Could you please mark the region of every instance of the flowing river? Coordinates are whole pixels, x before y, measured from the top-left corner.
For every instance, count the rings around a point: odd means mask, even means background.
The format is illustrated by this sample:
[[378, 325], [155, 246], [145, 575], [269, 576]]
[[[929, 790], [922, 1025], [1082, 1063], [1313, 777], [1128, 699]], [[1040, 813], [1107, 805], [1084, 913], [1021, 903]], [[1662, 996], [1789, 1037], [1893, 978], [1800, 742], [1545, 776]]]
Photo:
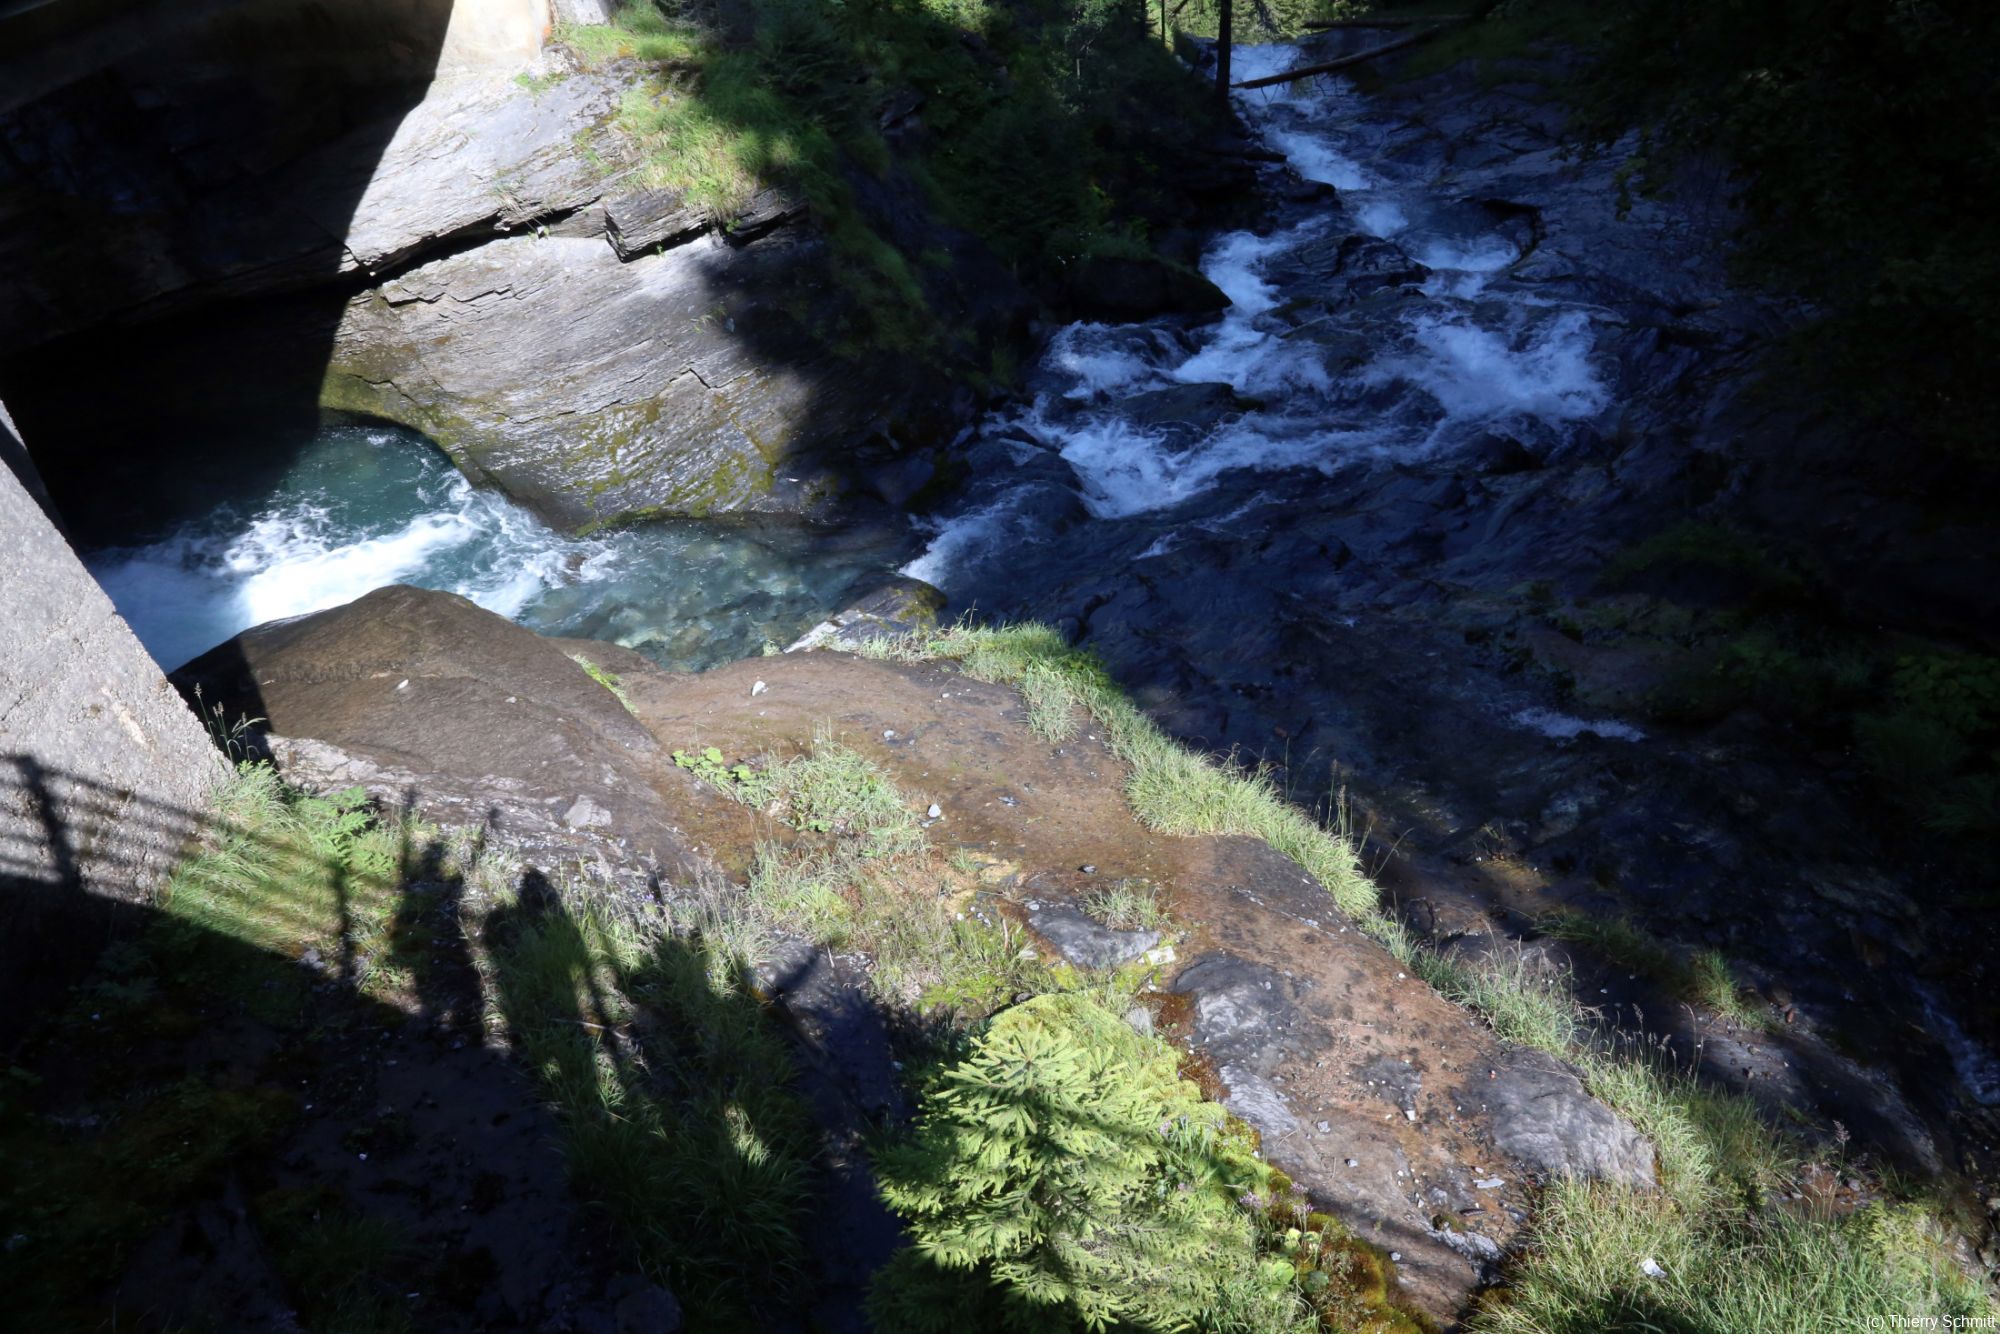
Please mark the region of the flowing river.
[[[1511, 293], [1499, 278], [1523, 250], [1482, 211], [1432, 197], [1421, 172], [1374, 161], [1380, 129], [1354, 95], [1339, 85], [1294, 96], [1248, 95], [1245, 112], [1301, 176], [1341, 190], [1348, 212], [1309, 206], [1267, 234], [1233, 233], [1213, 242], [1202, 267], [1235, 303], [1217, 324], [1072, 325], [1055, 338], [1031, 380], [1032, 402], [989, 419], [978, 433], [974, 461], [988, 464], [963, 499], [925, 534], [828, 533], [786, 523], [669, 521], [583, 539], [560, 534], [499, 494], [475, 489], [418, 436], [386, 426], [326, 429], [266, 491], [236, 497], [136, 544], [91, 551], [88, 562], [144, 643], [169, 669], [249, 625], [336, 605], [392, 581], [449, 589], [544, 632], [615, 640], [677, 668], [701, 668], [786, 641], [897, 565], [946, 589], [957, 603], [1003, 613], [1041, 611], [1069, 568], [1141, 566], [1199, 535], [1262, 530], [1281, 520], [1285, 493], [1347, 461], [1425, 456], [1455, 449], [1493, 425], [1546, 429], [1599, 416], [1609, 395], [1594, 366], [1591, 311]], [[1395, 238], [1430, 275], [1390, 321], [1357, 317], [1346, 331], [1375, 343], [1360, 365], [1335, 365], [1323, 340], [1297, 337], [1296, 307], [1311, 275], [1273, 275], [1340, 242], [1357, 224], [1364, 235]], [[1295, 47], [1244, 48], [1243, 69], [1258, 74], [1298, 58]], [[1211, 389], [1208, 398], [1160, 403], [1163, 391]]]
[[[1817, 776], [1760, 751], [1723, 760], [1632, 721], [1651, 684], [1640, 661], [1601, 651], [1565, 599], [1596, 602], [1598, 572], [1638, 534], [1660, 531], [1703, 496], [1699, 438], [1714, 427], [1714, 387], [1747, 366], [1764, 318], [1724, 281], [1719, 230], [1687, 205], [1619, 207], [1614, 162], [1574, 163], [1564, 155], [1557, 112], [1535, 97], [1463, 93], [1447, 106], [1365, 98], [1342, 80], [1242, 95], [1244, 118], [1290, 169], [1267, 227], [1214, 237], [1201, 268], [1233, 301], [1220, 319], [1072, 325], [1054, 335], [1017, 401], [989, 414], [959, 447], [967, 477], [943, 509], [906, 526], [839, 531], [771, 520], [659, 521], [586, 538], [560, 534], [497, 493], [475, 489], [421, 437], [385, 427], [323, 430], [283, 473], [188, 520], [160, 518], [142, 541], [87, 553], [88, 563], [155, 657], [169, 669], [252, 624], [338, 604], [393, 581], [450, 589], [543, 632], [618, 641], [673, 669], [699, 669], [782, 645], [897, 569], [942, 587], [958, 610], [1051, 620], [1092, 649], [1163, 726], [1189, 741], [1267, 761], [1295, 799], [1326, 798], [1351, 765], [1391, 821], [1457, 870], [1434, 881], [1473, 884], [1497, 864], [1552, 867], [1531, 889], [1495, 879], [1467, 890], [1470, 920], [1574, 904], [1666, 923], [1741, 960], [1762, 957], [1797, 1000], [1866, 1016], [1857, 1046], [1889, 1053], [1916, 1090], [1946, 1061], [1973, 1102], [2000, 1103], [1992, 1057], [1901, 988], [1870, 985], [1849, 965], [1858, 931], [1822, 895], [1847, 872], [1817, 862], [1853, 837]], [[1239, 48], [1243, 78], [1287, 68], [1298, 48]], [[1889, 1116], [1870, 1131], [1892, 1143], [1909, 1127]], [[1432, 887], [1434, 922], [1461, 910]], [[1874, 1096], [1828, 1096], [1864, 1116]]]

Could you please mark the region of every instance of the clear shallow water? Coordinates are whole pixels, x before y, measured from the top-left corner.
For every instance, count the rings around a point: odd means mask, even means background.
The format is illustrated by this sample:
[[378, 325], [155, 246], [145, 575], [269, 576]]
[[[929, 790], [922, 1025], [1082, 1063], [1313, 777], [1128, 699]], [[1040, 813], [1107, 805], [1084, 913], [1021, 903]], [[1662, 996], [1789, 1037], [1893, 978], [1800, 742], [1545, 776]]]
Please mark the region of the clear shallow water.
[[155, 659], [170, 670], [249, 626], [342, 604], [376, 588], [399, 582], [454, 592], [543, 633], [605, 640], [632, 647], [673, 670], [694, 670], [758, 653], [767, 642], [783, 645], [909, 556], [907, 538], [889, 531], [833, 532], [801, 524], [769, 521], [662, 521], [586, 538], [566, 536], [497, 492], [475, 489], [440, 452], [415, 433], [373, 426], [329, 428], [315, 437], [277, 481], [259, 494], [232, 497], [207, 514], [141, 544], [95, 550], [84, 559]]

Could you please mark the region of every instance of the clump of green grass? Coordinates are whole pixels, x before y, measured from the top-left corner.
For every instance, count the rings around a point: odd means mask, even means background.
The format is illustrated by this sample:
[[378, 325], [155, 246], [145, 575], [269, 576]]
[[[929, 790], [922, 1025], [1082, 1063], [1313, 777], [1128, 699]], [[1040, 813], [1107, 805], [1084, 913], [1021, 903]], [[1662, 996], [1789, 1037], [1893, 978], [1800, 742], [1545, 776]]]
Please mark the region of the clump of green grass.
[[700, 752], [674, 751], [674, 762], [746, 805], [765, 810], [801, 832], [831, 836], [848, 852], [864, 858], [891, 857], [920, 849], [925, 843], [915, 808], [885, 771], [837, 739], [829, 728], [818, 728], [810, 752], [789, 760], [728, 765], [719, 749], [709, 747]]
[[399, 863], [407, 843], [405, 833], [377, 821], [359, 787], [325, 797], [289, 790], [268, 764], [245, 764], [218, 793], [209, 832], [211, 846], [177, 868], [159, 894], [159, 906], [177, 920], [277, 955], [294, 956], [307, 946], [337, 940], [348, 955], [364, 956], [392, 918], [399, 891]]
[[830, 948], [858, 948], [872, 957], [871, 982], [886, 1001], [973, 1016], [984, 1014], [1021, 992], [1047, 989], [1045, 970], [1027, 956], [1013, 927], [967, 910], [977, 867], [932, 849], [917, 815], [917, 802], [904, 795], [888, 773], [821, 727], [808, 753], [788, 760], [730, 764], [718, 749], [674, 752], [678, 763], [743, 803], [764, 811], [791, 830], [792, 838], [762, 840], [755, 851], [748, 884], [748, 912], [767, 928], [796, 933]]
[[563, 24], [558, 27], [554, 39], [576, 52], [587, 64], [596, 65], [619, 59], [630, 59], [661, 66], [699, 66], [711, 47], [710, 37], [694, 24], [668, 16], [652, 3], [635, 3], [619, 7], [608, 25]]
[[1172, 923], [1159, 899], [1158, 888], [1150, 883], [1126, 880], [1107, 889], [1086, 895], [1081, 906], [1085, 912], [1113, 930], [1164, 930]]
[[1681, 999], [1693, 1003], [1746, 1028], [1771, 1028], [1771, 1017], [1748, 1002], [1727, 957], [1714, 949], [1685, 954], [1627, 919], [1566, 910], [1543, 919], [1541, 929], [1554, 938], [1579, 944], [1607, 959], [1655, 981]]
[[789, 1047], [753, 994], [746, 962], [724, 945], [560, 900], [502, 906], [488, 920], [495, 1007], [563, 1124], [565, 1156], [578, 1191], [599, 1204], [642, 1261], [707, 1321], [738, 1322], [795, 1274], [806, 1219], [812, 1146], [809, 1118], [795, 1093]]
[[1503, 1040], [1566, 1056], [1582, 1047], [1589, 1031], [1591, 1017], [1575, 1004], [1568, 972], [1535, 966], [1521, 949], [1504, 950], [1496, 957], [1472, 963], [1425, 946], [1407, 943], [1399, 956], [1419, 976], [1443, 996], [1482, 1015]]
[[580, 653], [570, 653], [570, 658], [575, 662], [595, 681], [613, 695], [629, 714], [634, 711], [620, 676], [609, 671]]

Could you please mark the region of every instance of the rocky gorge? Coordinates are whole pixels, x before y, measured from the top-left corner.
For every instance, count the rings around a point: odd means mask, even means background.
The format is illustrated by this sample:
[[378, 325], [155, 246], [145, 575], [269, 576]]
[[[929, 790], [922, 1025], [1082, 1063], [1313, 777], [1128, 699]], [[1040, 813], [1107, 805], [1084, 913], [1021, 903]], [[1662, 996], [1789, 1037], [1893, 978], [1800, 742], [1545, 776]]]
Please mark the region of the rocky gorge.
[[[1138, 982], [1126, 1022], [1165, 1039], [1294, 1186], [1392, 1264], [1399, 1319], [1477, 1323], [1565, 1179], [1657, 1191], [1672, 1152], [1601, 1098], [1602, 1072], [1505, 1031], [1414, 958], [1514, 969], [1673, 1066], [1865, 1155], [1802, 1192], [1844, 1217], [1891, 1193], [1877, 1165], [1939, 1182], [1965, 1220], [1958, 1259], [1990, 1268], [2000, 1090], [1984, 933], [1994, 908], [1977, 861], [1883, 809], [1874, 762], [1743, 689], [1741, 639], [1839, 589], [1840, 615], [1908, 654], [1960, 635], [1995, 553], [1977, 517], [1927, 515], [1833, 453], [1810, 410], [1762, 391], [1770, 346], [1798, 311], [1731, 283], [1725, 212], [1698, 178], [1673, 198], [1620, 206], [1620, 156], [1571, 157], [1549, 56], [1480, 79], [1465, 68], [1238, 94], [1236, 116], [1161, 173], [1182, 180], [1151, 256], [1095, 255], [1058, 280], [1003, 261], [889, 170], [870, 214], [899, 251], [932, 255], [926, 299], [954, 323], [948, 357], [855, 349], [851, 256], [796, 189], [768, 188], [726, 217], [648, 184], [618, 115], [638, 71], [544, 39], [548, 23], [604, 17], [461, 4], [432, 15], [366, 80], [372, 112], [298, 114], [312, 83], [253, 78], [264, 117], [227, 116], [245, 65], [115, 60], [94, 75], [160, 131], [140, 164], [103, 109], [15, 99], [0, 252], [33, 257], [0, 335], [0, 390], [85, 561], [187, 696], [296, 785], [476, 839], [518, 885], [425, 872], [416, 921], [477, 938], [532, 878], [638, 920], [698, 905], [747, 918], [768, 843], [812, 845], [729, 786], [835, 737], [921, 810], [939, 902], [1031, 963]], [[769, 927], [755, 986], [797, 1048], [830, 1244], [804, 1264], [815, 1303], [755, 1316], [767, 1328], [860, 1328], [865, 1281], [898, 1241], [861, 1146], [910, 1116], [921, 1021], [950, 977], [898, 982], [885, 947]], [[520, 1145], [455, 1148], [442, 1115], [339, 1170], [350, 1199], [394, 1199], [417, 1246], [483, 1252], [514, 1283], [443, 1282], [416, 1306], [420, 1327], [670, 1328], [680, 1304], [595, 1241], [531, 1261], [533, 1225], [468, 1240], [457, 1213], [559, 1192], [554, 1166]], [[1095, 713], [1054, 726], [1027, 676], [1004, 681], [909, 649], [961, 616], [1049, 623], [1173, 739], [1236, 764], [1350, 836], [1392, 927], [1343, 909], [1320, 870], [1240, 829], [1164, 830], [1129, 798], [1141, 766]], [[178, 1259], [156, 1244], [131, 1281], [158, 1310], [241, 1324], [293, 1318], [297, 1287], [222, 1208]], [[401, 1021], [402, 1075], [360, 1058], [340, 1108], [452, 1106], [451, 1074], [493, 966], [468, 959]], [[176, 1296], [203, 1245], [248, 1266], [230, 1306], [202, 1310]], [[640, 1003], [606, 1041], [612, 1066], [667, 1064]], [[324, 1114], [274, 1151], [286, 1180], [334, 1161]], [[439, 1165], [466, 1152], [529, 1162], [500, 1188]], [[1159, 911], [1151, 925], [1103, 921], [1102, 894], [1139, 886]], [[1301, 59], [1283, 45], [1236, 51], [1239, 78]], [[927, 132], [908, 98], [880, 111], [891, 140]]]

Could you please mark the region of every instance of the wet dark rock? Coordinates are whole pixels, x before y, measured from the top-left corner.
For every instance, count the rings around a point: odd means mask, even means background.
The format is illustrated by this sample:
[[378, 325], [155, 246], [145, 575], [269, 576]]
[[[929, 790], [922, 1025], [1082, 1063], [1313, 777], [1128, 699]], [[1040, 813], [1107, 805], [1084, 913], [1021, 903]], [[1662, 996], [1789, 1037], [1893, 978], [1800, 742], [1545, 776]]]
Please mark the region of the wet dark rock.
[[879, 587], [833, 617], [814, 627], [785, 649], [788, 653], [819, 648], [856, 649], [869, 640], [888, 639], [923, 633], [936, 628], [944, 597], [940, 590], [917, 579], [901, 576]]
[[1430, 270], [1410, 257], [1402, 248], [1389, 241], [1355, 234], [1341, 241], [1335, 254], [1334, 272], [1344, 279], [1348, 290], [1355, 296], [1367, 296], [1384, 288], [1420, 284], [1430, 276]]
[[614, 1282], [607, 1295], [615, 1302], [613, 1313], [614, 1334], [677, 1334], [683, 1327], [681, 1306], [672, 1292], [633, 1276]]
[[1238, 1065], [1253, 1073], [1267, 1074], [1298, 1041], [1299, 1012], [1293, 1002], [1291, 982], [1273, 968], [1219, 951], [1203, 956], [1181, 971], [1172, 985], [1176, 992], [1194, 997], [1198, 1038], [1219, 1064]]
[[1159, 943], [1160, 933], [1153, 930], [1116, 930], [1104, 925], [1072, 907], [1054, 906], [1030, 910], [1028, 916], [1029, 924], [1065, 959], [1076, 966], [1095, 969], [1112, 968], [1139, 958]]
[[1243, 411], [1245, 404], [1228, 384], [1188, 384], [1178, 385], [1131, 394], [1121, 399], [1121, 414], [1144, 426], [1153, 427], [1181, 426], [1205, 430], [1230, 413]]
[[1541, 455], [1515, 436], [1487, 430], [1467, 445], [1461, 455], [1468, 470], [1482, 474], [1502, 476], [1531, 471], [1541, 467], [1544, 461]]
[[1067, 294], [1069, 305], [1082, 318], [1115, 321], [1137, 321], [1170, 314], [1207, 314], [1227, 308], [1230, 299], [1200, 272], [1154, 257], [1118, 256], [1091, 256], [1077, 262], [1070, 270]]

